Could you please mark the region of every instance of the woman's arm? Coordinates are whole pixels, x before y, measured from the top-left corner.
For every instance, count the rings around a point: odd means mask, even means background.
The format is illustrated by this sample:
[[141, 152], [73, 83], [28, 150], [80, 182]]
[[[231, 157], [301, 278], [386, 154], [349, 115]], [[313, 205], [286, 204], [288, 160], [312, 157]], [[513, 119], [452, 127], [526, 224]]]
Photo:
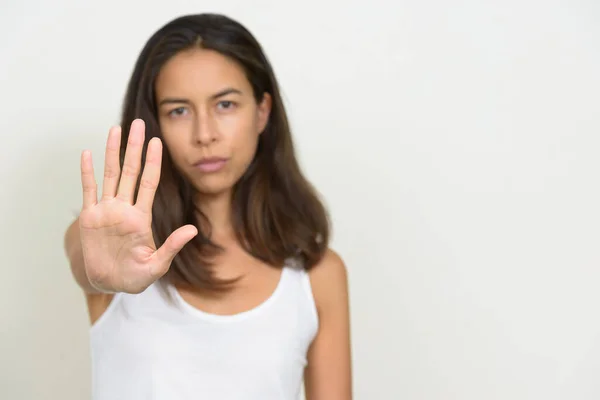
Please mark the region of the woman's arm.
[[65, 252], [70, 264], [72, 274], [75, 280], [85, 293], [89, 317], [92, 324], [104, 313], [111, 301], [113, 296], [112, 294], [103, 293], [94, 288], [90, 283], [86, 274], [80, 238], [79, 225], [78, 217], [68, 228], [65, 234], [64, 241], [64, 246]]
[[348, 288], [346, 268], [342, 259], [330, 249], [321, 262], [310, 271], [310, 279], [319, 317], [319, 331], [308, 352], [308, 363], [305, 374], [305, 394], [307, 400], [352, 400], [351, 350]]

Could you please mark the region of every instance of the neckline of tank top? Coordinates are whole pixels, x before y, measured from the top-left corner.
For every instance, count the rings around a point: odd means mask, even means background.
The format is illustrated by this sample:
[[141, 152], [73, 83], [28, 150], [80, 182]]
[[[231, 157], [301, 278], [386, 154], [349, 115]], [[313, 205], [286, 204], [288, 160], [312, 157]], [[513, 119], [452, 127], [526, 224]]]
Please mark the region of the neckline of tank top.
[[234, 314], [216, 314], [201, 310], [187, 302], [181, 295], [175, 286], [171, 285], [168, 285], [168, 289], [171, 293], [177, 304], [181, 310], [192, 316], [206, 321], [223, 323], [230, 322], [234, 322], [246, 319], [260, 313], [270, 306], [281, 295], [286, 278], [289, 273], [290, 266], [284, 264], [277, 285], [272, 293], [266, 299], [256, 306], [248, 310], [239, 312]]

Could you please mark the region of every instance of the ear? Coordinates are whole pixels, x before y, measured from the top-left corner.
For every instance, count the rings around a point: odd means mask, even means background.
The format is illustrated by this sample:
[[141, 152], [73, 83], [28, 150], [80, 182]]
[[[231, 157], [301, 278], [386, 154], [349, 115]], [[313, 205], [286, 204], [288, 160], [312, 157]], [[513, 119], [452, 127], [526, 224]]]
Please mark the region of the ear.
[[265, 92], [261, 101], [258, 105], [258, 122], [259, 134], [261, 134], [265, 129], [268, 122], [271, 111], [272, 105], [272, 98], [269, 93]]

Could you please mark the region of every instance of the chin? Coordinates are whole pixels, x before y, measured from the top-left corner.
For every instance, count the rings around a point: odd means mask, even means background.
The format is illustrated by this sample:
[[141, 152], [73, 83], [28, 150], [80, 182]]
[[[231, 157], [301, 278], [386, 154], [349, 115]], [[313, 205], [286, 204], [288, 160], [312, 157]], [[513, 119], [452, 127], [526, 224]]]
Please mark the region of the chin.
[[199, 194], [210, 196], [218, 196], [227, 194], [232, 191], [233, 185], [230, 185], [229, 182], [225, 182], [221, 181], [222, 182], [195, 182], [193, 186]]

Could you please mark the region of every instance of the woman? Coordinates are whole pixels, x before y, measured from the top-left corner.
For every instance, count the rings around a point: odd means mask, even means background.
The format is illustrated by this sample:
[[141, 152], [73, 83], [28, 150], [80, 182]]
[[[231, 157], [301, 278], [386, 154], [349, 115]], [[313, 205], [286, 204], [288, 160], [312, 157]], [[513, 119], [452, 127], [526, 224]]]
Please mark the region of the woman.
[[140, 54], [127, 89], [120, 127], [110, 129], [107, 141], [102, 191], [99, 199], [89, 150], [83, 152], [81, 162], [83, 205], [79, 217], [65, 233], [65, 247], [75, 279], [85, 292], [92, 326], [91, 337], [94, 400], [137, 399], [298, 399], [303, 379], [307, 400], [351, 399], [351, 365], [347, 282], [344, 262], [328, 247], [329, 231], [327, 212], [310, 184], [303, 178], [294, 153], [290, 129], [274, 73], [258, 42], [242, 25], [222, 15], [203, 14], [176, 18], [152, 35]]

